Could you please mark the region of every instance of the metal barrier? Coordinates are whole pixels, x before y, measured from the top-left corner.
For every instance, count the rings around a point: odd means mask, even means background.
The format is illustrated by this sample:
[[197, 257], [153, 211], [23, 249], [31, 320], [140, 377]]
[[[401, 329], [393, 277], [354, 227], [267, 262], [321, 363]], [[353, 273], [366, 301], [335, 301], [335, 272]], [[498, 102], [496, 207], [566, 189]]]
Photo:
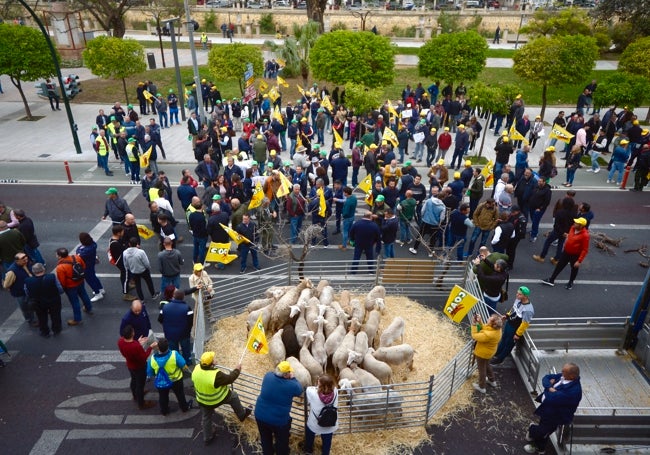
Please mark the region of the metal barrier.
[[[445, 301], [454, 285], [467, 285], [466, 278], [471, 272], [464, 262], [451, 261], [442, 263], [431, 260], [380, 260], [371, 262], [371, 273], [360, 273], [369, 265], [362, 260], [355, 274], [353, 261], [307, 261], [303, 263], [291, 262], [271, 267], [258, 272], [220, 279], [214, 288], [215, 296], [210, 302], [203, 304], [201, 292], [195, 309], [196, 323], [194, 348], [195, 356], [199, 357], [210, 334], [205, 331], [206, 322], [212, 323], [222, 318], [241, 313], [250, 301], [261, 296], [268, 287], [296, 284], [301, 277], [308, 277], [316, 285], [319, 280], [327, 279], [335, 290], [347, 289], [353, 292], [367, 292], [377, 284], [385, 285], [387, 294], [402, 295], [431, 302]], [[339, 396], [339, 433], [351, 433], [393, 428], [424, 426], [427, 422], [463, 384], [476, 368], [472, 358], [473, 342], [468, 342], [452, 360], [442, 370], [425, 382], [402, 383], [373, 388], [357, 388], [341, 390]], [[245, 405], [254, 405], [261, 389], [262, 378], [241, 372], [239, 380], [232, 385]], [[303, 434], [307, 410], [303, 398], [296, 398], [292, 410], [292, 433]], [[482, 294], [478, 293], [479, 302], [469, 314], [470, 319], [477, 311], [487, 320], [487, 310], [482, 298]], [[220, 366], [224, 372], [230, 369]]]

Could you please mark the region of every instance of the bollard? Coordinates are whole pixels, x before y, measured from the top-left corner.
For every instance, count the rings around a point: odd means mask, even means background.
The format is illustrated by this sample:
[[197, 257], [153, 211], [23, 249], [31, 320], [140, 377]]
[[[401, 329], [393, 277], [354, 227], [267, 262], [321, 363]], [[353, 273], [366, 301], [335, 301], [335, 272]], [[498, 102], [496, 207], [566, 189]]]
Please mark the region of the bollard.
[[619, 189], [625, 190], [626, 188], [626, 184], [631, 170], [631, 166], [626, 166], [623, 178], [622, 183]]
[[64, 166], [67, 176], [69, 185], [70, 184], [74, 183], [73, 182], [68, 161], [64, 161]]

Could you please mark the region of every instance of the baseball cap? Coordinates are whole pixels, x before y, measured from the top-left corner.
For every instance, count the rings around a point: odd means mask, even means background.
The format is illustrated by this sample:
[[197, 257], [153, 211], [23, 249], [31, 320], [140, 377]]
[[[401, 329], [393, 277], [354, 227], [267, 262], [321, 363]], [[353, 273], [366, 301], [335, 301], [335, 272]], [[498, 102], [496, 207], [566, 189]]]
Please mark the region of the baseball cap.
[[201, 365], [203, 365], [207, 366], [212, 365], [215, 356], [215, 352], [211, 351], [206, 351], [208, 352], [205, 352], [201, 355], [200, 360]]
[[284, 374], [293, 372], [293, 369], [288, 361], [281, 361], [277, 366], [277, 368], [279, 372]]
[[412, 162], [410, 161], [406, 161], [403, 165], [403, 167], [407, 167], [412, 165]]
[[467, 166], [468, 167], [472, 165], [472, 162], [470, 160], [466, 160], [465, 162], [465, 166]]
[[203, 265], [200, 263], [196, 263], [195, 265], [194, 263], [193, 270], [195, 271], [199, 271], [203, 270]]
[[105, 193], [107, 195], [117, 194], [118, 192], [116, 188], [112, 187], [111, 187], [107, 189]]
[[275, 156], [277, 154], [276, 150], [272, 149], [272, 151], [271, 149], [269, 153], [271, 156]]
[[518, 292], [526, 296], [529, 296], [530, 294], [530, 290], [529, 288], [525, 286], [522, 286], [518, 288]]
[[580, 217], [573, 220], [574, 222], [575, 223], [582, 226], [586, 226], [587, 225], [587, 221], [584, 217]]
[[377, 148], [377, 145], [373, 143], [373, 144], [370, 145], [369, 148], [374, 150], [375, 149]]
[[444, 130], [445, 131], [447, 132], [451, 130], [450, 129], [449, 127], [445, 127]]
[[461, 175], [460, 172], [455, 172], [454, 175], [454, 179], [460, 179]]
[[506, 143], [510, 142], [509, 141], [509, 137], [505, 136], [503, 138], [503, 142]]
[[625, 139], [624, 139], [620, 141], [620, 145], [627, 145], [629, 142], [629, 140]]
[[430, 131], [431, 133], [435, 133], [437, 131], [436, 128], [431, 128]]
[[439, 165], [444, 165], [445, 163], [444, 159], [439, 159], [437, 163]]
[[260, 164], [256, 161], [254, 159], [251, 163], [251, 166], [257, 166]]
[[385, 197], [382, 195], [378, 195], [376, 199], [377, 202], [381, 202], [385, 201]]
[[221, 196], [219, 194], [215, 194], [212, 198], [212, 200], [216, 201], [221, 200]]

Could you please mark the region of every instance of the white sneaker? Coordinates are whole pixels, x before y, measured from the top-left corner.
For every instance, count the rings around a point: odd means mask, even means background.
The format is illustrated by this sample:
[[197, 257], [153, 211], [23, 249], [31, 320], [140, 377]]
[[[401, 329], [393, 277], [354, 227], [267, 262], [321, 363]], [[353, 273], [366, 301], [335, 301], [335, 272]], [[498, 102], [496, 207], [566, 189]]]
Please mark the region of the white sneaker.
[[608, 179], [606, 183], [611, 184], [612, 182], [612, 180]]
[[417, 253], [417, 249], [416, 251], [415, 249], [411, 247], [410, 249], [409, 247], [409, 252], [413, 254], [414, 255], [418, 254]]
[[93, 295], [93, 297], [89, 300], [92, 302], [96, 302], [104, 298], [103, 294], [100, 292], [98, 293]]
[[535, 454], [544, 454], [545, 452], [546, 451], [541, 451], [537, 449], [537, 447], [532, 444], [528, 444], [524, 446], [524, 450], [526, 453]]
[[106, 292], [105, 289], [100, 289], [100, 290], [99, 292], [103, 295], [105, 295]]
[[478, 383], [472, 383], [473, 388], [477, 391], [483, 394], [487, 393], [485, 388], [481, 388]]
[[586, 169], [585, 172], [594, 172], [593, 169], [589, 168], [590, 169]]
[[497, 382], [495, 381], [491, 381], [487, 380], [486, 383], [492, 387], [497, 387]]
[[600, 172], [600, 168], [597, 169], [593, 171], [595, 174], [596, 174]]

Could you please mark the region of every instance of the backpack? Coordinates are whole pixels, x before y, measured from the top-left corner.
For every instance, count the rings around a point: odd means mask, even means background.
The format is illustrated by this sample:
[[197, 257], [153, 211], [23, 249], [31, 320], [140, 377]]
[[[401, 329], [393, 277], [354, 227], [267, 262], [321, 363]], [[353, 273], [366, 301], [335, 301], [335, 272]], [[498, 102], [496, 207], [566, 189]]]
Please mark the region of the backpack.
[[72, 257], [71, 255], [72, 261], [72, 280], [76, 281], [80, 281], [84, 280], [85, 276], [85, 272], [84, 268], [82, 264], [76, 261], [74, 254]]
[[332, 404], [336, 399], [336, 395], [334, 399], [330, 404], [324, 406], [321, 410], [319, 414], [316, 418], [319, 426], [324, 427], [332, 427], [336, 425], [338, 416], [337, 408]]
[[173, 386], [173, 382], [164, 368], [169, 358], [163, 364], [159, 364], [159, 369], [154, 380], [154, 386], [158, 389], [169, 389]]
[[112, 255], [110, 247], [113, 243], [119, 241], [115, 239], [111, 239], [109, 243], [109, 246], [107, 250], [107, 254], [109, 262], [112, 265], [116, 265], [116, 263], [120, 260], [121, 256], [117, 258], [116, 258]]

